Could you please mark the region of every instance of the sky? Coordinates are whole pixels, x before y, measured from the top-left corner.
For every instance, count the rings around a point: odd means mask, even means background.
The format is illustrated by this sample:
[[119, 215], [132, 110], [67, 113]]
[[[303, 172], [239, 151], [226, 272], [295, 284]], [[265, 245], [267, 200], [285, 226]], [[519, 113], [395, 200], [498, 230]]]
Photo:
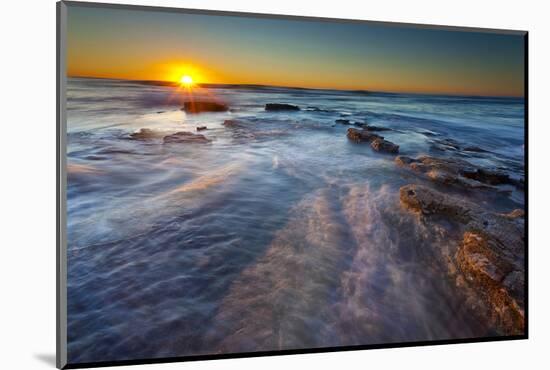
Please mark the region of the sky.
[[67, 62], [69, 76], [116, 78], [124, 79], [176, 81], [184, 75], [189, 75], [198, 83], [255, 84], [315, 88], [350, 89], [396, 92], [497, 96], [524, 96], [524, 43], [521, 35], [424, 29], [402, 26], [388, 26], [369, 23], [349, 23], [294, 19], [272, 19], [237, 16], [188, 14], [153, 11], [83, 7], [71, 5], [68, 9]]

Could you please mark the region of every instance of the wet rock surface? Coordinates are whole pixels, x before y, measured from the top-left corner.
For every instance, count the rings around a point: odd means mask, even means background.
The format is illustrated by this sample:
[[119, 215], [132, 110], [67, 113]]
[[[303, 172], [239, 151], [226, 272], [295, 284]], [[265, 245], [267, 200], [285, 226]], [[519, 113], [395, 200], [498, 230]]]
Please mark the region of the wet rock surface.
[[370, 143], [372, 148], [376, 151], [395, 154], [399, 152], [399, 146], [391, 142], [386, 140], [381, 136], [373, 133], [368, 130], [364, 129], [358, 130], [360, 129], [349, 128], [347, 132], [347, 136], [349, 140], [357, 143], [361, 143], [365, 142]]
[[372, 133], [366, 130], [362, 130], [353, 128], [349, 128], [347, 131], [347, 135], [348, 139], [354, 142], [358, 143], [365, 142], [369, 142], [369, 143], [375, 140], [376, 139], [382, 139], [384, 138], [380, 136]]
[[278, 103], [267, 103], [265, 106], [265, 110], [268, 111], [299, 111], [300, 109], [298, 106], [290, 104]]
[[229, 107], [225, 104], [217, 102], [209, 101], [194, 101], [190, 102], [185, 102], [182, 109], [187, 113], [195, 114], [205, 112], [224, 112], [229, 110]]
[[468, 178], [472, 179], [491, 185], [501, 185], [505, 184], [516, 185], [518, 181], [511, 179], [509, 175], [501, 172], [491, 170], [483, 169], [478, 169], [474, 171], [464, 171], [464, 176]]
[[162, 139], [165, 144], [170, 143], [208, 143], [212, 141], [208, 139], [203, 135], [201, 134], [196, 134], [189, 132], [179, 132], [166, 136]]
[[376, 139], [371, 142], [371, 146], [375, 151], [387, 153], [396, 154], [399, 152], [399, 146], [391, 142], [381, 138], [377, 138], [379, 139]]
[[518, 209], [506, 214], [493, 213], [471, 202], [418, 185], [405, 185], [400, 190], [400, 202], [404, 208], [418, 214], [421, 222], [433, 233], [443, 224], [452, 224], [458, 231], [456, 239], [451, 241], [454, 248], [450, 256], [451, 272], [457, 279], [457, 285], [462, 286], [476, 298], [467, 301], [483, 318], [490, 321], [501, 334], [512, 335], [523, 334], [525, 326], [524, 313], [524, 228], [523, 211]]
[[492, 188], [496, 185], [510, 184], [519, 186], [519, 181], [510, 178], [509, 175], [502, 172], [479, 168], [472, 164], [464, 160], [459, 159], [443, 158], [428, 156], [422, 156], [414, 158], [403, 156], [398, 156], [395, 160], [397, 165], [408, 168], [414, 171], [424, 175], [432, 181], [447, 185], [454, 185], [466, 188]]

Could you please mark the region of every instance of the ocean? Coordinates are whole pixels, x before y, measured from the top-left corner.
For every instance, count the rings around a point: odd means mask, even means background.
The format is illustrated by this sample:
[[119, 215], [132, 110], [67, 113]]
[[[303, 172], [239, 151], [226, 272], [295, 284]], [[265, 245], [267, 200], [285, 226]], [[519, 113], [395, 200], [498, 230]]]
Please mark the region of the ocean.
[[[524, 99], [425, 95], [252, 86], [218, 85], [199, 88], [191, 93], [173, 86], [122, 80], [70, 78], [68, 83], [67, 112], [68, 357], [70, 363], [360, 345], [494, 336], [497, 330], [477, 317], [437, 252], [446, 246], [425, 236], [426, 231], [416, 216], [400, 206], [399, 187], [409, 184], [422, 184], [467, 200], [495, 213], [524, 208], [524, 190], [504, 185], [498, 191], [472, 192], [440, 186], [407, 169], [395, 165], [395, 155], [373, 151], [370, 146], [349, 141], [345, 132], [357, 122], [391, 129], [379, 133], [399, 147], [399, 153], [413, 158], [422, 155], [465, 160], [476, 166], [498, 170], [518, 181], [524, 178]], [[226, 112], [186, 113], [180, 109], [189, 98], [223, 100], [231, 109]], [[163, 138], [178, 131], [204, 135], [205, 143], [165, 143]], [[265, 111], [267, 103], [285, 103], [300, 106], [300, 111]], [[151, 130], [151, 137], [140, 141], [131, 135], [143, 129]], [[223, 125], [227, 119], [239, 124]]]

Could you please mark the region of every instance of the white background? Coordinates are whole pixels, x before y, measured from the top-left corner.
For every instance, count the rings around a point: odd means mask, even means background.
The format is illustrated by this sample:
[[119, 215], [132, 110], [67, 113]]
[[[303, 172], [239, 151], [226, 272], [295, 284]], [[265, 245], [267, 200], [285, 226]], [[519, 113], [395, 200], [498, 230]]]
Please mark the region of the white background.
[[[0, 24], [1, 29], [0, 86], [1, 104], [0, 133], [1, 238], [0, 368], [5, 369], [29, 369], [53, 368], [55, 349], [55, 38], [55, 0], [3, 1]], [[261, 368], [276, 369], [295, 367], [323, 369], [352, 368], [463, 369], [467, 367], [505, 369], [548, 367], [550, 354], [549, 297], [550, 256], [545, 229], [549, 227], [547, 184], [549, 167], [547, 159], [550, 150], [549, 87], [550, 48], [548, 12], [543, 1], [467, 0], [444, 1], [410, 0], [353, 1], [287, 0], [258, 1], [248, 0], [212, 0], [204, 1], [170, 0], [126, 0], [135, 4], [270, 13], [497, 28], [530, 30], [530, 87], [529, 94], [530, 140], [529, 161], [530, 225], [530, 265], [530, 340], [520, 341], [333, 353], [140, 366], [134, 369], [211, 369], [244, 370]]]

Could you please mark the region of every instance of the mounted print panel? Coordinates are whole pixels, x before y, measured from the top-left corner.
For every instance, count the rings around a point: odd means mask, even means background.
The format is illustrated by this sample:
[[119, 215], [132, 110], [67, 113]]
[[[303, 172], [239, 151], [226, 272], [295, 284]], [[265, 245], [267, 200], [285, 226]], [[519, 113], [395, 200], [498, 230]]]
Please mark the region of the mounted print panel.
[[79, 367], [296, 353], [526, 338], [527, 170], [526, 32], [116, 5], [63, 2], [58, 4], [59, 152], [58, 367]]

